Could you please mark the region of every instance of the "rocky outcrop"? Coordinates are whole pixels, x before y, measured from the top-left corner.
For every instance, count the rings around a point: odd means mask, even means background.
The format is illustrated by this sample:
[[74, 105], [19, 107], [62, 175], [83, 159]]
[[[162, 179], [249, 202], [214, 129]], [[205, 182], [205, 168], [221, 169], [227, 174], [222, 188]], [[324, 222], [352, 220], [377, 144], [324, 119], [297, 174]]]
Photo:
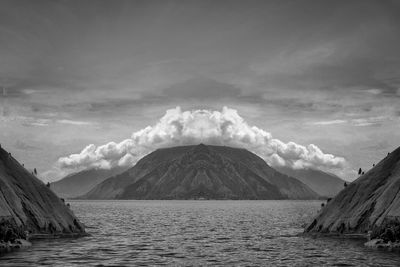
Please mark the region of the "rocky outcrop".
[[52, 191], [56, 193], [59, 197], [64, 198], [73, 198], [84, 195], [90, 191], [94, 187], [106, 179], [120, 173], [127, 169], [117, 168], [113, 168], [111, 169], [94, 169], [86, 170], [71, 174], [58, 181], [51, 184]]
[[341, 179], [337, 176], [333, 174], [314, 169], [299, 169], [295, 170], [287, 167], [281, 167], [277, 169], [278, 171], [285, 174], [295, 178], [299, 180], [308, 186], [322, 197], [326, 198], [335, 196], [339, 192], [344, 188], [345, 181]]
[[196, 146], [187, 146], [159, 149], [141, 159], [134, 167], [121, 174], [106, 180], [101, 183], [84, 196], [84, 198], [93, 199], [204, 199], [315, 199], [319, 196], [303, 183], [291, 177], [282, 174], [269, 167], [264, 160], [247, 150], [229, 147], [217, 146], [209, 146], [201, 144]]
[[393, 242], [400, 239], [400, 147], [391, 153], [373, 168], [350, 184], [343, 190], [325, 206], [313, 221], [306, 229], [306, 232], [316, 233], [351, 234], [368, 234], [372, 239], [377, 238]]
[[12, 242], [19, 239], [24, 239], [38, 235], [45, 236], [70, 236], [81, 235], [85, 233], [84, 227], [60, 198], [55, 195], [45, 184], [30, 173], [23, 167], [6, 151], [0, 148], [0, 242]]

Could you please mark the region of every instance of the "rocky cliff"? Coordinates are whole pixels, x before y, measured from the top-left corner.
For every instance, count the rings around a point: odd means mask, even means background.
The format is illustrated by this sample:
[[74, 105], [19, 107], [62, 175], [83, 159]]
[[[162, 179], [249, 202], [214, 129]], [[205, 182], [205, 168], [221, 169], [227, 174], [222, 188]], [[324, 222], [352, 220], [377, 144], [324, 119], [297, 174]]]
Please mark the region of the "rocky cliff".
[[72, 212], [45, 184], [30, 173], [13, 158], [9, 153], [0, 147], [0, 241], [11, 241], [18, 238], [25, 238], [28, 231], [31, 237], [37, 235], [49, 235], [56, 236], [85, 234], [84, 227], [74, 215]]
[[91, 190], [84, 198], [91, 199], [194, 199], [198, 198], [213, 199], [315, 199], [319, 196], [307, 186], [299, 181], [276, 171], [267, 165], [263, 159], [244, 149], [219, 146], [210, 146], [201, 144], [196, 146], [186, 146], [160, 149], [144, 157], [132, 168], [117, 176], [107, 179]]
[[[389, 229], [397, 232], [400, 225], [400, 148], [398, 148], [381, 161], [380, 163], [350, 184], [326, 205], [312, 223], [306, 228], [306, 232], [364, 234], [370, 231], [372, 234], [371, 239], [379, 236]], [[399, 235], [400, 233], [393, 233], [393, 235]]]

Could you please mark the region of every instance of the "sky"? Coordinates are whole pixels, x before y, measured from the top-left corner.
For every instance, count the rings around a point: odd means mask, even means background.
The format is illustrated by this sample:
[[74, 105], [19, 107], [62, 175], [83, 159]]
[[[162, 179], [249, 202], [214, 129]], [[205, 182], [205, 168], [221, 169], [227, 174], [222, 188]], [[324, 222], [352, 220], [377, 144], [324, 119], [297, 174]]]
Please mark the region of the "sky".
[[[260, 155], [271, 164], [288, 164], [294, 168], [313, 167], [335, 173], [348, 180], [353, 180], [359, 167], [368, 169], [400, 144], [400, 1], [328, 1], [324, 0], [274, 1], [187, 0], [105, 1], [52, 0], [44, 1], [0, 0], [0, 139], [0, 143], [28, 168], [36, 168], [43, 180], [55, 180], [67, 173], [95, 166], [108, 166], [122, 162], [133, 164], [138, 158], [158, 147], [191, 143], [206, 142], [244, 147]], [[198, 135], [209, 130], [206, 140]], [[230, 130], [224, 130], [227, 122]]]

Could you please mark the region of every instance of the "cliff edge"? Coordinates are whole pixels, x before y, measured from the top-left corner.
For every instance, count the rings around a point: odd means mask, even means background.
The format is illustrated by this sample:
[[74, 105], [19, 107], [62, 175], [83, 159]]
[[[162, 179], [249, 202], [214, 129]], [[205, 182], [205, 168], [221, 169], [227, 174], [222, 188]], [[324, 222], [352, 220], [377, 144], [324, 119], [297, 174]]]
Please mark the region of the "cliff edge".
[[373, 168], [350, 184], [344, 189], [324, 207], [311, 224], [306, 228], [305, 232], [314, 233], [345, 234], [367, 234], [371, 238], [381, 238], [391, 242], [400, 240], [400, 146], [386, 157]]
[[9, 244], [19, 239], [23, 239], [39, 237], [70, 236], [76, 236], [85, 234], [85, 230], [83, 226], [61, 199], [56, 196], [43, 182], [30, 173], [13, 158], [9, 153], [0, 147], [0, 243]]

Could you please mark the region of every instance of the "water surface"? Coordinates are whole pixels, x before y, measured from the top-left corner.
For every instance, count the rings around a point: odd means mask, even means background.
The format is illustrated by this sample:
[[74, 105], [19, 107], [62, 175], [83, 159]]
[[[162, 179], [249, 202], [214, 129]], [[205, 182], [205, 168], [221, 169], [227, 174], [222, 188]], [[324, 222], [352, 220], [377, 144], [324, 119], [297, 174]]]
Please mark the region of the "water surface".
[[85, 225], [91, 236], [75, 239], [67, 239], [36, 241], [31, 248], [7, 254], [0, 258], [0, 265], [9, 266], [32, 266], [37, 265], [60, 266], [123, 266], [168, 265], [202, 266], [206, 265], [253, 266], [398, 266], [400, 262], [400, 254], [365, 248], [361, 241], [323, 238], [315, 239], [297, 235], [303, 231], [303, 226], [319, 209], [321, 201], [73, 201], [70, 206]]

